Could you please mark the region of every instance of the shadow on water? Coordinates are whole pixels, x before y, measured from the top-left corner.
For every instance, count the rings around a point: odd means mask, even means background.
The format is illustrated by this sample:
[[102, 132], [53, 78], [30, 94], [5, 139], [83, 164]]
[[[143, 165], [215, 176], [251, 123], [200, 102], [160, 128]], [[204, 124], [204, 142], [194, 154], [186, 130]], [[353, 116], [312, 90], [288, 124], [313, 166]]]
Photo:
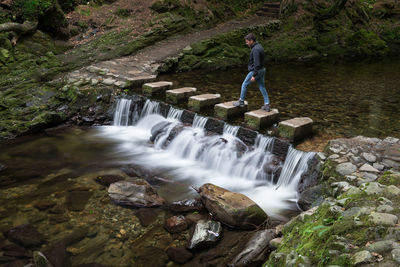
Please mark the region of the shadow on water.
[[[334, 65], [325, 63], [312, 64], [300, 63], [273, 65], [267, 65], [266, 84], [271, 103], [271, 107], [279, 110], [281, 120], [297, 117], [311, 117], [314, 121], [316, 130], [323, 135], [349, 137], [360, 135], [375, 137], [399, 136], [400, 130], [399, 116], [400, 110], [400, 60], [396, 60], [385, 60], [374, 62], [340, 63]], [[242, 68], [223, 71], [196, 71], [166, 75], [161, 75], [158, 79], [173, 81], [175, 88], [189, 86], [196, 87], [199, 93], [220, 93], [223, 101], [235, 100], [239, 97], [241, 84], [246, 74], [246, 67]], [[252, 84], [248, 91], [246, 99], [249, 103], [249, 110], [258, 109], [263, 103], [261, 94], [256, 85]]]

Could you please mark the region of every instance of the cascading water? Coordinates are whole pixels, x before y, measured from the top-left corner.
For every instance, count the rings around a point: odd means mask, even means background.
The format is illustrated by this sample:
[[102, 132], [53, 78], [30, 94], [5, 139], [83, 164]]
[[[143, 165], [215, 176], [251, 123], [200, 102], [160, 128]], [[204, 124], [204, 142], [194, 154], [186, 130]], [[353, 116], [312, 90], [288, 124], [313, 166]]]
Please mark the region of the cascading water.
[[[184, 127], [180, 122], [181, 111], [171, 109], [166, 119], [159, 114], [159, 103], [147, 100], [142, 110], [140, 119], [135, 125], [128, 127], [113, 126], [109, 127], [101, 127], [103, 137], [116, 139], [121, 143], [116, 149], [125, 162], [150, 170], [156, 175], [187, 185], [184, 191], [174, 196], [181, 199], [192, 195], [189, 185], [198, 187], [205, 183], [212, 183], [230, 190], [245, 194], [262, 207], [272, 217], [283, 219], [282, 212], [297, 209], [293, 201], [297, 199], [297, 183], [302, 174], [307, 168], [307, 162], [314, 155], [310, 153], [305, 153], [291, 148], [284, 164], [274, 155], [270, 152], [273, 146], [273, 139], [262, 135], [257, 136], [255, 147], [249, 147], [236, 137], [239, 127], [225, 125], [223, 135], [207, 135], [204, 129], [207, 118], [196, 115], [192, 127]], [[157, 127], [162, 128], [154, 138], [154, 145], [149, 145], [152, 129]], [[279, 179], [276, 172], [282, 169]], [[174, 194], [168, 193], [167, 199]], [[176, 186], [170, 190], [178, 190]]]
[[114, 126], [128, 126], [129, 124], [130, 115], [130, 111], [132, 100], [128, 99], [120, 99], [117, 103], [116, 109], [114, 114], [113, 123]]

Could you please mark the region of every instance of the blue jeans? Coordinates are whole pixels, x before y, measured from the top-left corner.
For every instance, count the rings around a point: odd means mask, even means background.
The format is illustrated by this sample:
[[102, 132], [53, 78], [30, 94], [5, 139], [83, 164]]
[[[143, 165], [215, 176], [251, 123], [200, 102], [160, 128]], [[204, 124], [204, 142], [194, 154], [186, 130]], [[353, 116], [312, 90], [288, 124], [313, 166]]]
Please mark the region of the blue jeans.
[[[268, 94], [265, 87], [265, 81], [264, 83], [266, 69], [264, 68], [259, 70], [256, 78], [257, 84], [258, 82], [259, 89], [261, 92], [263, 96], [264, 100], [264, 104], [269, 104], [269, 101]], [[251, 79], [253, 75], [253, 71], [250, 71], [247, 75], [242, 84], [240, 98], [242, 100], [244, 100], [247, 92], [247, 89], [251, 82]]]

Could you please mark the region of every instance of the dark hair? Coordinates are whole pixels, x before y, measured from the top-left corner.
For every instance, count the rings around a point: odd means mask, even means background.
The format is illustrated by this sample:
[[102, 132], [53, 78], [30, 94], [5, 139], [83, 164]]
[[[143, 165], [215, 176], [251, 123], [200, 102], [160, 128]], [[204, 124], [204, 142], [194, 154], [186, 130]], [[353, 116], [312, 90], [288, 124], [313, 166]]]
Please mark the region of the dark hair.
[[252, 33], [250, 33], [245, 36], [245, 40], [251, 40], [256, 41], [256, 38], [254, 34]]

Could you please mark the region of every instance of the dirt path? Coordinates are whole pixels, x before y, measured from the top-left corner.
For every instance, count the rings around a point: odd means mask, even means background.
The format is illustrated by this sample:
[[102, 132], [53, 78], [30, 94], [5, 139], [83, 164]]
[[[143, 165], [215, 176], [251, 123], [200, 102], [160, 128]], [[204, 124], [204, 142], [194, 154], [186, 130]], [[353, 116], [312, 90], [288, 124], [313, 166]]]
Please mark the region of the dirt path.
[[[145, 81], [154, 79], [161, 62], [167, 58], [173, 56], [178, 55], [184, 47], [193, 44], [202, 40], [211, 38], [217, 35], [229, 32], [235, 30], [260, 25], [264, 25], [278, 22], [277, 20], [265, 17], [254, 16], [245, 19], [228, 21], [210, 29], [195, 32], [180, 36], [175, 36], [164, 40], [148, 47], [130, 56], [120, 58], [96, 63], [70, 73], [67, 77], [74, 79], [89, 78], [101, 81], [107, 80], [106, 84], [113, 84], [123, 87], [125, 82], [130, 81], [135, 81], [139, 82], [144, 79]], [[110, 79], [104, 79], [105, 74]], [[98, 76], [100, 73], [104, 77]]]

